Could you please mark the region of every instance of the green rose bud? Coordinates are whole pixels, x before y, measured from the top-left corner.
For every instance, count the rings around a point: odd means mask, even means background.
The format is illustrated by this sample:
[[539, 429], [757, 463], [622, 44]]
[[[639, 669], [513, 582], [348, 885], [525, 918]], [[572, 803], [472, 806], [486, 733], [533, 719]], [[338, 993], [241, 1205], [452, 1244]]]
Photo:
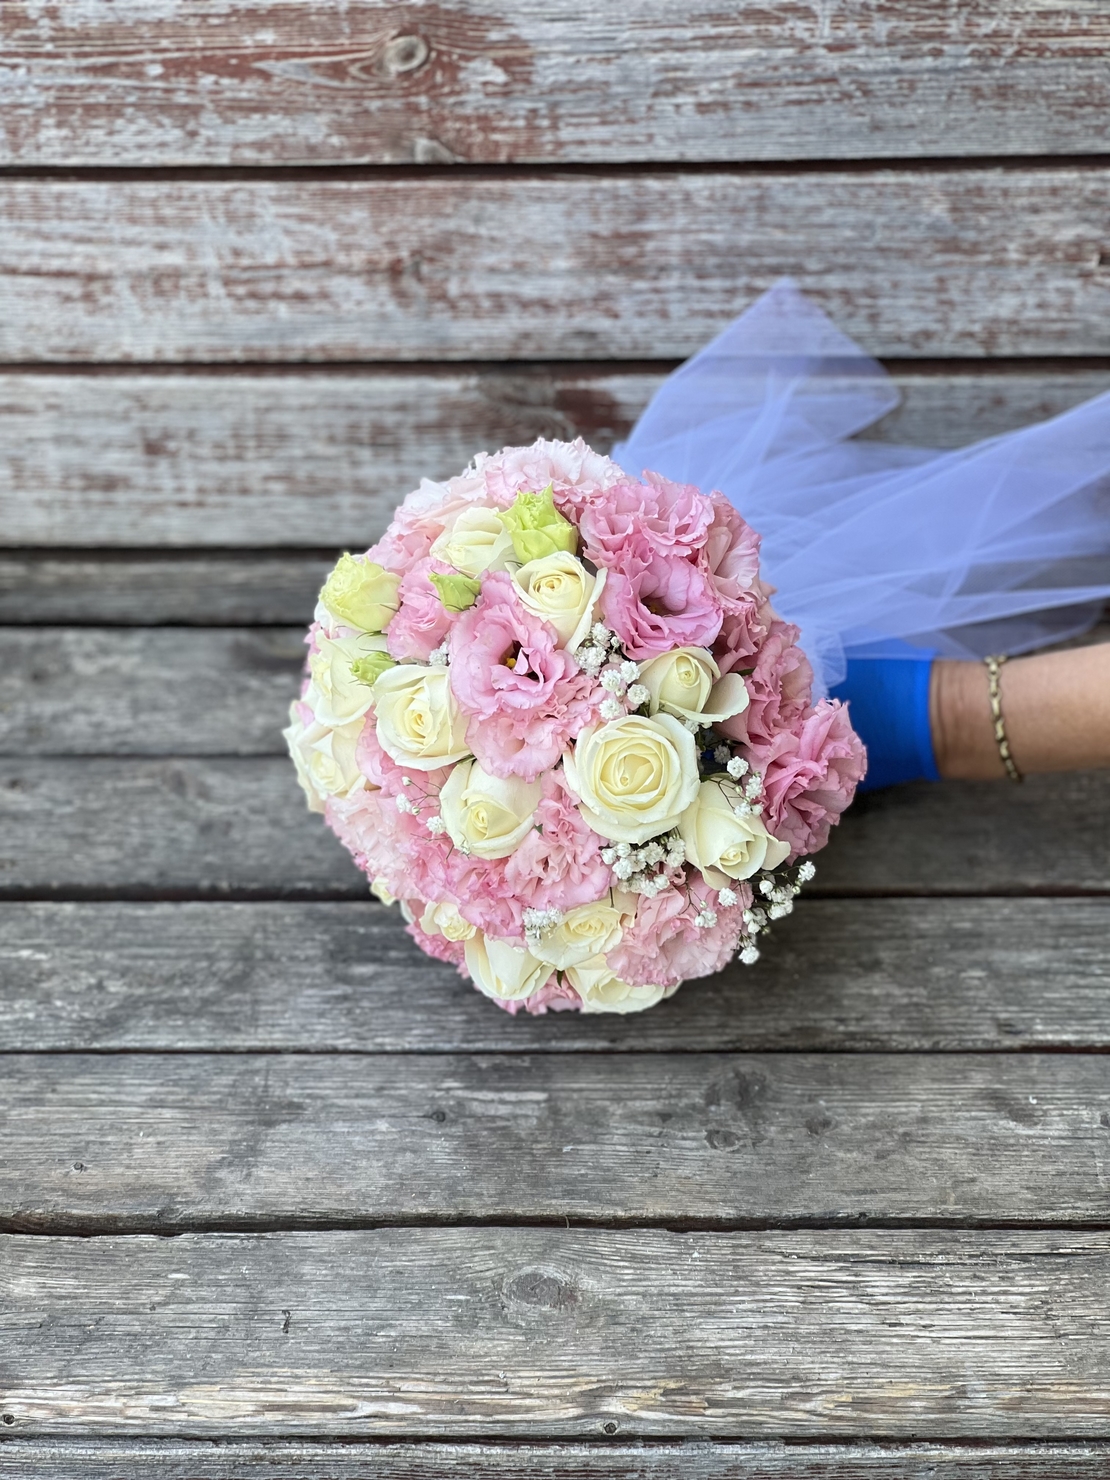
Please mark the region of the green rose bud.
[[430, 572], [429, 579], [435, 587], [444, 608], [450, 612], [463, 612], [475, 604], [482, 585], [478, 579], [459, 574], [446, 575]]
[[543, 558], [558, 552], [575, 553], [577, 546], [577, 532], [574, 526], [555, 509], [552, 484], [541, 492], [522, 492], [518, 494], [512, 506], [501, 514], [503, 526], [510, 533], [517, 558], [526, 563]]
[[343, 553], [320, 593], [320, 600], [332, 616], [342, 623], [366, 632], [375, 633], [385, 630], [399, 606], [398, 591], [401, 577], [385, 570], [381, 565], [371, 561], [356, 560], [350, 553]]
[[385, 651], [374, 651], [367, 655], [357, 659], [351, 663], [350, 670], [352, 677], [362, 684], [372, 686], [385, 671], [398, 665]]

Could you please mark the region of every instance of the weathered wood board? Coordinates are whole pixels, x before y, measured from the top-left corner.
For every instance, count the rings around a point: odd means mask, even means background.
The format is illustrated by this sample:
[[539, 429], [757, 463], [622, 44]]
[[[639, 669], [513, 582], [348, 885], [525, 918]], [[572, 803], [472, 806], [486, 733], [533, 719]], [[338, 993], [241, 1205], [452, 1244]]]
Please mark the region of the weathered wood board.
[[1024, 168], [584, 174], [111, 181], [6, 178], [0, 182], [0, 359], [19, 361], [277, 362], [284, 361], [676, 358], [697, 350], [761, 291], [788, 273], [874, 354], [891, 356], [1108, 355], [1110, 344], [1105, 298], [1110, 271], [1104, 226], [1110, 206], [1110, 169], [1095, 165]]
[[497, 1009], [447, 966], [425, 958], [405, 932], [398, 914], [373, 902], [0, 904], [0, 970], [4, 984], [1, 1050], [340, 1051], [356, 1052], [819, 1051], [1106, 1049], [1110, 1044], [1110, 901], [1103, 899], [805, 899], [764, 942], [761, 962], [688, 984], [673, 999], [642, 1015], [509, 1014]]
[[[318, 816], [308, 813], [289, 758], [278, 755], [210, 758], [106, 756], [0, 757], [0, 894], [80, 893], [182, 894], [239, 892], [363, 898], [367, 883]], [[1105, 892], [1110, 884], [1110, 838], [1105, 825], [1110, 772], [1032, 778], [1020, 790], [1000, 783], [919, 783], [858, 799], [832, 837], [810, 892], [959, 894], [1055, 891]]]
[[219, 1480], [304, 1480], [309, 1474], [316, 1480], [673, 1480], [679, 1473], [686, 1480], [939, 1480], [1104, 1480], [1110, 1461], [1110, 1446], [1104, 1443], [832, 1444], [766, 1441], [752, 1443], [687, 1441], [624, 1444], [617, 1440], [557, 1444], [354, 1441], [336, 1444], [327, 1441], [79, 1440], [16, 1440], [0, 1443], [0, 1476], [5, 1480], [107, 1480]]
[[953, 10], [914, 0], [890, 12], [875, 5], [810, 13], [785, 3], [676, 11], [659, 0], [627, 9], [613, 1], [587, 9], [522, 0], [417, 7], [363, 0], [336, 7], [323, 0], [172, 0], [154, 7], [63, 7], [45, 15], [32, 0], [8, 0], [2, 32], [6, 63], [0, 162], [21, 166], [556, 161], [703, 160], [1083, 152], [1100, 147], [1096, 121], [1110, 104], [1103, 61], [1110, 37], [1105, 10], [1093, 0], [1057, 9], [1035, 0], [992, 6], [984, 0]]
[[925, 1424], [956, 1438], [1101, 1438], [1110, 1419], [1110, 1343], [1105, 1318], [1110, 1235], [1092, 1232], [828, 1231], [725, 1233], [486, 1227], [78, 1239], [7, 1236], [1, 1245], [7, 1327], [0, 1374], [12, 1434], [321, 1435], [466, 1436], [917, 1437]]
[[0, 1225], [10, 1231], [122, 1233], [476, 1220], [487, 1222], [577, 1221], [694, 1227], [841, 1222], [1106, 1225], [1110, 1211], [1110, 1075], [1104, 1055], [586, 1054], [436, 1055], [6, 1055], [0, 1089], [0, 1122], [5, 1126]]
[[[326, 369], [284, 373], [0, 374], [0, 545], [123, 547], [188, 546], [365, 548], [382, 532], [396, 503], [424, 477], [443, 478], [462, 470], [476, 452], [548, 438], [582, 437], [603, 452], [628, 431], [661, 380], [657, 368], [610, 373], [519, 366], [512, 369], [342, 372]], [[304, 585], [296, 569], [266, 561], [128, 567], [40, 567], [0, 555], [1, 620], [286, 621], [306, 616]], [[919, 374], [902, 365], [892, 372], [905, 400], [872, 433], [884, 440], [951, 448], [1045, 418], [1110, 389], [1110, 370], [947, 368]], [[269, 581], [290, 588], [295, 611], [267, 592]], [[240, 606], [255, 583], [262, 587], [255, 607]]]

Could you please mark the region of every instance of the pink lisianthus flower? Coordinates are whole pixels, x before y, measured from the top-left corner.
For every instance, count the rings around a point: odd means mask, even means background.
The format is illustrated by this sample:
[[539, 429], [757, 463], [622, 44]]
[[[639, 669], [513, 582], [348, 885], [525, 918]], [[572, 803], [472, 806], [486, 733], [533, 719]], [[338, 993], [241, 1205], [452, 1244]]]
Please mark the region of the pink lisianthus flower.
[[557, 974], [553, 974], [544, 985], [521, 1003], [501, 1003], [510, 1010], [522, 1005], [530, 1015], [543, 1015], [550, 1011], [580, 1010], [581, 1000], [575, 990], [565, 979], [560, 983]]
[[658, 558], [691, 557], [705, 544], [713, 514], [712, 504], [695, 486], [676, 483], [652, 472], [644, 472], [642, 483], [626, 479], [583, 507], [579, 525], [588, 558], [596, 564], [629, 574]]
[[465, 738], [484, 770], [498, 777], [517, 775], [531, 781], [554, 766], [572, 738], [595, 719], [600, 692], [567, 651], [557, 646], [557, 635], [550, 626], [530, 613], [518, 599], [510, 576], [503, 572], [485, 576], [479, 601], [460, 616], [450, 633], [450, 686], [460, 708], [472, 718]]
[[726, 612], [740, 611], [758, 582], [760, 538], [743, 519], [730, 502], [719, 491], [709, 495], [713, 517], [701, 555], [702, 560]]
[[749, 695], [749, 706], [743, 713], [719, 723], [716, 727], [731, 738], [754, 745], [767, 744], [782, 730], [790, 729], [811, 704], [813, 675], [811, 665], [797, 642], [800, 633], [798, 628], [776, 618], [757, 657], [753, 671], [746, 677], [745, 682]]
[[[672, 987], [688, 979], [708, 975], [722, 968], [734, 954], [743, 926], [743, 911], [751, 906], [752, 894], [746, 882], [731, 885], [738, 898], [735, 905], [726, 908], [717, 902], [718, 896], [697, 870], [691, 870], [685, 884], [671, 886], [653, 897], [641, 897], [635, 919], [616, 948], [607, 953], [606, 962], [619, 978], [633, 985], [653, 984]], [[718, 922], [709, 928], [694, 923], [707, 903], [715, 912]]]
[[372, 879], [396, 872], [396, 853], [387, 835], [383, 815], [385, 809], [381, 793], [375, 790], [363, 789], [346, 798], [330, 797], [325, 805], [325, 820], [333, 832], [351, 854], [357, 867]]
[[511, 856], [504, 860], [506, 885], [529, 908], [568, 910], [603, 898], [610, 888], [610, 869], [599, 857], [604, 841], [588, 827], [559, 770], [544, 775], [543, 794], [534, 814], [536, 825]]
[[430, 935], [423, 930], [417, 918], [406, 926], [406, 931], [424, 953], [436, 959], [447, 963], [460, 968], [464, 962], [464, 946], [462, 942], [449, 940], [441, 934]]
[[734, 602], [724, 615], [720, 632], [713, 646], [713, 655], [722, 674], [738, 670], [746, 672], [754, 667], [756, 657], [767, 638], [769, 613], [765, 605], [753, 594], [749, 593], [741, 599]]
[[399, 662], [427, 663], [431, 653], [442, 644], [459, 614], [446, 609], [429, 577], [429, 573], [452, 574], [451, 567], [438, 560], [426, 558], [416, 563], [402, 578], [398, 591], [401, 606], [390, 621], [386, 636], [388, 650], [391, 656]]
[[611, 569], [599, 602], [605, 622], [619, 636], [629, 657], [638, 660], [658, 656], [681, 646], [711, 647], [719, 634], [723, 617], [721, 605], [706, 573], [692, 560], [655, 558], [645, 569], [631, 574]]
[[791, 859], [820, 850], [828, 840], [829, 831], [853, 799], [857, 785], [866, 772], [866, 750], [850, 723], [848, 712], [839, 701], [822, 700], [796, 721], [792, 729], [779, 732], [768, 744], [751, 746], [751, 761], [764, 777], [764, 822], [774, 836], [791, 845]]
[[595, 452], [580, 438], [567, 442], [540, 438], [530, 446], [507, 448], [493, 456], [481, 455], [475, 461], [476, 469], [483, 480], [489, 503], [506, 508], [521, 491], [539, 492], [551, 485], [556, 508], [567, 517], [577, 520], [578, 510], [626, 477], [611, 459]]

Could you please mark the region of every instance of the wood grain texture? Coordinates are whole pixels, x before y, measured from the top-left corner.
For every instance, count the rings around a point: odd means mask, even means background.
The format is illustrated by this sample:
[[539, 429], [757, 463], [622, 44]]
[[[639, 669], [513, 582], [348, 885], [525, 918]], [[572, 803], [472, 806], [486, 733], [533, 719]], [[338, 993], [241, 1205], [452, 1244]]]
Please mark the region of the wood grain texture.
[[21, 361], [265, 361], [675, 358], [694, 352], [775, 279], [789, 273], [874, 354], [907, 356], [1106, 355], [1110, 344], [1105, 308], [1110, 169], [1094, 165], [1005, 170], [990, 168], [737, 174], [713, 172], [347, 179], [86, 181], [7, 179], [0, 182], [0, 358]]
[[275, 754], [285, 749], [280, 732], [299, 688], [306, 653], [304, 628], [244, 629], [103, 629], [71, 628], [0, 629], [0, 754], [146, 754]]
[[1110, 1413], [1110, 1351], [1105, 1316], [1110, 1236], [1104, 1233], [813, 1232], [740, 1234], [485, 1228], [79, 1239], [8, 1236], [3, 1243], [5, 1334], [0, 1380], [12, 1434], [252, 1435], [481, 1436], [916, 1437], [928, 1426], [953, 1438], [1100, 1438]]
[[0, 161], [17, 165], [267, 164], [356, 162], [714, 160], [1098, 151], [1106, 146], [1100, 120], [1110, 102], [1103, 60], [1110, 38], [1105, 10], [1093, 0], [1060, 10], [1037, 0], [1010, 0], [1001, 8], [980, 0], [953, 10], [914, 0], [893, 10], [875, 3], [815, 13], [785, 3], [741, 4], [725, 13], [703, 4], [677, 14], [661, 0], [624, 9], [614, 1], [584, 11], [569, 4], [519, 0], [417, 7], [361, 0], [343, 6], [268, 0], [65, 6], [45, 16], [31, 0], [4, 5], [3, 126]]
[[1105, 948], [1110, 926], [1110, 900], [825, 900], [805, 898], [768, 939], [757, 967], [733, 966], [711, 978], [687, 984], [676, 997], [645, 1014], [516, 1016], [498, 1011], [447, 966], [427, 959], [408, 937], [396, 912], [371, 903], [0, 904], [0, 971], [4, 984], [1, 1050], [288, 1050], [380, 1052], [797, 1051], [1105, 1049], [1110, 1046], [1110, 980]]
[[6, 1480], [139, 1480], [324, 1480], [674, 1480], [677, 1474], [685, 1480], [1065, 1480], [1104, 1480], [1110, 1461], [1110, 1445], [1100, 1442], [960, 1445], [939, 1443], [831, 1444], [766, 1441], [754, 1443], [687, 1441], [623, 1444], [612, 1439], [582, 1443], [425, 1443], [273, 1441], [10, 1439], [0, 1443], [0, 1477]]
[[808, 1222], [1105, 1225], [1110, 1208], [1110, 1075], [1104, 1055], [602, 1054], [556, 1055], [4, 1055], [0, 1118], [5, 1127], [0, 1220], [9, 1231], [126, 1233], [479, 1219], [501, 1222], [570, 1220], [717, 1227]]
[[[349, 373], [321, 371], [262, 374], [0, 374], [0, 543], [15, 546], [366, 547], [380, 535], [396, 503], [425, 476], [444, 478], [461, 470], [476, 452], [544, 437], [584, 437], [602, 452], [627, 432], [661, 380], [652, 370], [611, 374], [519, 367], [511, 370]], [[263, 588], [245, 620], [291, 621], [312, 610], [297, 572], [283, 565], [135, 567], [133, 591], [118, 567], [29, 566], [12, 554], [0, 557], [0, 620], [104, 620], [151, 621], [235, 620], [255, 582]], [[1051, 416], [1110, 388], [1110, 371], [1077, 369], [914, 373], [898, 368], [904, 403], [868, 435], [940, 448], [958, 446]]]
[[311, 619], [317, 595], [335, 559], [310, 556], [221, 558], [217, 555], [132, 555], [119, 558], [68, 554], [57, 556], [15, 551], [0, 554], [0, 623], [30, 626], [66, 624], [118, 625], [148, 628], [161, 625], [235, 626], [294, 623], [303, 628]]
[[[235, 758], [0, 757], [0, 892], [112, 890], [140, 897], [161, 893], [322, 893], [364, 897], [366, 882], [318, 816], [308, 814], [289, 759], [277, 755]], [[811, 891], [851, 894], [1106, 891], [1110, 882], [1110, 841], [1105, 824], [1110, 771], [1030, 779], [1020, 792], [1000, 783], [915, 784], [861, 798], [835, 831]]]

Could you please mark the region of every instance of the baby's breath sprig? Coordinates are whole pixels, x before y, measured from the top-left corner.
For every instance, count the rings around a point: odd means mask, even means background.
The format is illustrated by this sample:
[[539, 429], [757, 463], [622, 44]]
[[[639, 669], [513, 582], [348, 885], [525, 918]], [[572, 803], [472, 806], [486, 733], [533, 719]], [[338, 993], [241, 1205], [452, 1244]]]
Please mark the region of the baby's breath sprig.
[[676, 832], [661, 836], [635, 848], [627, 842], [615, 843], [601, 850], [601, 861], [611, 868], [614, 886], [650, 897], [659, 893], [671, 883], [671, 875], [685, 862], [685, 846]]
[[803, 885], [815, 877], [816, 867], [808, 858], [799, 864], [793, 881], [778, 878], [775, 874], [765, 871], [758, 878], [756, 888], [767, 908], [754, 904], [744, 912], [743, 920], [749, 941], [738, 955], [743, 964], [752, 964], [759, 959], [759, 952], [754, 943], [756, 937], [769, 929], [770, 923], [792, 913], [795, 899]]

